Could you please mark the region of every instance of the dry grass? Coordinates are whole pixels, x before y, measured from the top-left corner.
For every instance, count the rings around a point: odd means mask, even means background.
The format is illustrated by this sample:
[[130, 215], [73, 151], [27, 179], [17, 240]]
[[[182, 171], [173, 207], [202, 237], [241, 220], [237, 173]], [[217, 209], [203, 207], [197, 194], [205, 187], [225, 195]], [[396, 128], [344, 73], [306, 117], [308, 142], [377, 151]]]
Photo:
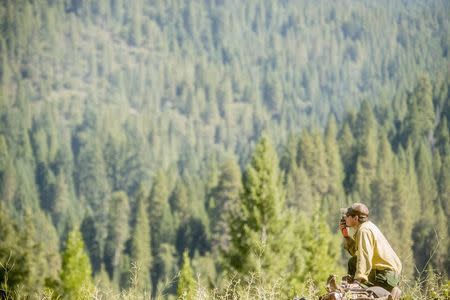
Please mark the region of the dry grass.
[[[253, 299], [268, 300], [291, 299], [295, 296], [299, 298], [303, 297], [308, 300], [319, 299], [319, 295], [324, 292], [311, 279], [307, 280], [302, 289], [295, 295], [288, 295], [286, 285], [282, 278], [267, 283], [260, 274], [253, 273], [246, 277], [235, 276], [224, 282], [221, 287], [212, 289], [204, 286], [201, 282], [200, 278], [197, 279], [195, 295], [193, 299], [187, 299], [185, 294], [178, 297], [167, 292], [175, 286], [178, 279], [178, 274], [158, 287], [158, 293], [153, 299], [160, 300], [166, 299], [171, 300], [177, 299], [180, 300], [248, 300]], [[437, 275], [430, 271], [428, 275], [413, 281], [402, 281], [400, 287], [403, 292], [402, 300], [446, 300], [450, 299], [450, 281], [442, 276]], [[139, 270], [133, 267], [130, 277], [130, 287], [124, 291], [116, 292], [107, 289], [98, 284], [93, 291], [88, 289], [85, 290], [84, 299], [101, 300], [137, 300], [152, 299], [151, 294], [151, 290], [139, 290], [137, 286]], [[30, 299], [45, 300], [66, 299], [50, 289], [46, 288], [39, 292], [35, 293], [31, 293], [23, 286], [16, 286], [13, 291], [8, 291], [3, 284], [1, 287], [7, 291], [5, 300], [21, 300]]]

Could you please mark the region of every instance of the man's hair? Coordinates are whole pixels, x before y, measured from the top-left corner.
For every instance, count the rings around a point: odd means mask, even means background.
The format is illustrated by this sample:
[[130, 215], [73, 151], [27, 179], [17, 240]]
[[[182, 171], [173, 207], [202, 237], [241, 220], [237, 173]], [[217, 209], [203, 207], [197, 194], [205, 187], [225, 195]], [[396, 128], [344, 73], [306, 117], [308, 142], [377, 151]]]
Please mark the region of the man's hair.
[[355, 203], [350, 206], [350, 207], [342, 209], [340, 210], [346, 213], [346, 215], [354, 217], [354, 216], [358, 216], [358, 219], [359, 223], [363, 223], [367, 221], [368, 220], [369, 212], [367, 206], [361, 203]]
[[347, 215], [353, 217], [357, 216], [358, 218], [358, 222], [360, 223], [364, 223], [364, 222], [368, 221], [368, 217], [369, 216], [355, 213], [351, 214], [353, 213], [351, 213]]
[[358, 215], [358, 221], [359, 223], [363, 223], [367, 221], [368, 221], [368, 216], [364, 215]]

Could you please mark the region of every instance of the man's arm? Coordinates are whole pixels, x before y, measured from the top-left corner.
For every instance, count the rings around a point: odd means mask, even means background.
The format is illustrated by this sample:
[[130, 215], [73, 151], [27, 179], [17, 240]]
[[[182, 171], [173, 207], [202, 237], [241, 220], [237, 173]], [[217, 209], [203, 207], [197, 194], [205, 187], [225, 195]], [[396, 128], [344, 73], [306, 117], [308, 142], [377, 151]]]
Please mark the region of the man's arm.
[[349, 236], [347, 227], [346, 226], [344, 217], [340, 220], [339, 227], [339, 228], [344, 238], [344, 249], [346, 249], [352, 257], [353, 255], [354, 257], [356, 250], [356, 244], [354, 239]]
[[356, 272], [354, 278], [360, 282], [364, 282], [368, 281], [368, 276], [372, 268], [372, 261], [374, 250], [374, 244], [373, 237], [370, 231], [359, 231], [357, 239], [358, 243], [357, 248], [357, 259]]
[[348, 236], [344, 238], [344, 249], [346, 249], [351, 256], [354, 256], [356, 253], [356, 243], [354, 239]]

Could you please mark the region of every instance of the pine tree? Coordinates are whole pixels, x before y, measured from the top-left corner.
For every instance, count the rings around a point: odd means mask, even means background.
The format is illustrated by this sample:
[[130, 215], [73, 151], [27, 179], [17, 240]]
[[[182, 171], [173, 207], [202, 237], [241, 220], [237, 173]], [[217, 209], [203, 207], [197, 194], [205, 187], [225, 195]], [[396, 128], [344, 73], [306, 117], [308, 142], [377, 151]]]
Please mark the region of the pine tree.
[[283, 97], [282, 93], [282, 89], [280, 83], [275, 76], [269, 75], [262, 84], [262, 94], [264, 102], [272, 113], [279, 113], [281, 106]]
[[307, 164], [306, 170], [310, 176], [313, 185], [315, 189], [320, 196], [324, 195], [328, 193], [328, 188], [330, 180], [329, 176], [329, 167], [327, 163], [328, 162], [324, 143], [323, 136], [317, 129], [312, 132], [312, 136], [315, 150], [314, 155], [310, 157], [311, 161]]
[[285, 200], [278, 165], [277, 155], [266, 137], [262, 137], [255, 149], [250, 164], [247, 168], [243, 183], [244, 189], [238, 211], [229, 221], [231, 241], [230, 248], [225, 254], [226, 265], [227, 269], [238, 272], [242, 276], [249, 276], [251, 272], [256, 272], [268, 280], [281, 275], [288, 265], [287, 257], [288, 253], [283, 251], [283, 246], [289, 245], [285, 239], [287, 232], [284, 232], [284, 221], [282, 214]]
[[228, 226], [227, 221], [230, 217], [236, 211], [239, 200], [239, 196], [241, 191], [241, 172], [235, 160], [229, 158], [223, 165], [218, 184], [211, 192], [209, 208], [210, 214], [212, 238], [212, 243], [213, 249], [226, 250], [229, 246], [230, 235], [230, 230]]
[[348, 192], [352, 190], [354, 183], [354, 179], [356, 167], [357, 155], [354, 136], [347, 121], [344, 124], [340, 134], [339, 141], [339, 146], [341, 154], [345, 172], [344, 185], [346, 192]]
[[448, 276], [450, 272], [446, 267], [450, 264], [450, 258], [447, 256], [449, 247], [449, 242], [448, 223], [448, 219], [445, 215], [442, 206], [439, 201], [436, 201], [436, 204], [434, 208], [435, 213], [434, 214], [434, 229], [436, 248], [436, 252], [431, 259], [431, 263], [436, 270], [441, 270]]
[[183, 253], [183, 258], [181, 270], [177, 288], [177, 294], [178, 298], [190, 300], [190, 299], [194, 299], [196, 291], [195, 288], [195, 280], [192, 269], [190, 264], [190, 260], [187, 249]]
[[329, 207], [328, 211], [332, 212], [328, 218], [328, 224], [331, 226], [335, 226], [335, 212], [339, 211], [340, 206], [345, 196], [343, 184], [344, 184], [344, 168], [336, 138], [337, 138], [337, 125], [334, 117], [331, 117], [328, 122], [325, 134], [325, 139], [326, 163], [328, 171], [328, 186], [326, 194], [328, 202], [327, 206]]
[[159, 246], [161, 242], [161, 236], [162, 232], [161, 229], [163, 218], [164, 211], [167, 210], [170, 193], [168, 185], [167, 178], [164, 171], [160, 170], [155, 174], [153, 185], [150, 193], [149, 200], [149, 211], [150, 221], [152, 236], [152, 248], [154, 256], [158, 252]]
[[317, 197], [313, 195], [313, 192], [311, 182], [303, 166], [297, 167], [295, 166], [288, 175], [286, 186], [286, 194], [287, 206], [293, 208], [297, 211], [307, 213], [305, 214], [312, 213], [314, 206], [317, 205]]
[[7, 49], [6, 44], [3, 38], [0, 38], [0, 86], [6, 85], [10, 78], [9, 62], [7, 53], [8, 53]]
[[430, 208], [434, 207], [438, 194], [437, 185], [433, 172], [433, 167], [432, 154], [426, 142], [423, 139], [419, 146], [416, 156], [417, 175], [418, 185], [418, 189], [421, 200], [421, 205], [422, 217], [431, 217], [435, 212]]
[[0, 234], [2, 237], [2, 241], [0, 244], [0, 262], [2, 267], [0, 269], [0, 288], [8, 294], [6, 295], [13, 295], [14, 290], [21, 285], [28, 284], [33, 264], [31, 253], [27, 249], [23, 243], [24, 240], [17, 224], [10, 216], [8, 210], [0, 203], [0, 208], [3, 213], [0, 219]]
[[328, 227], [320, 213], [315, 213], [310, 221], [306, 221], [310, 224], [304, 226], [300, 233], [300, 237], [302, 241], [303, 251], [306, 255], [305, 263], [306, 267], [303, 273], [303, 278], [305, 282], [308, 275], [317, 283], [324, 282], [329, 275], [330, 272], [334, 272], [339, 269], [338, 265], [339, 249], [339, 241], [336, 237], [332, 235]]
[[406, 138], [414, 142], [420, 141], [423, 138], [427, 138], [429, 142], [431, 142], [435, 121], [435, 117], [433, 103], [432, 87], [429, 79], [427, 76], [423, 76], [416, 85], [409, 99], [409, 110], [405, 119], [405, 131]]
[[[23, 219], [23, 230], [20, 245], [26, 252], [25, 256], [31, 258], [32, 263], [28, 273], [29, 279], [23, 284], [27, 287], [29, 294], [38, 293], [43, 289], [47, 282], [55, 282], [61, 269], [61, 262], [59, 252], [59, 240], [55, 229], [48, 216], [41, 211], [34, 211], [32, 212], [27, 209], [24, 214]], [[41, 232], [47, 233], [43, 236]]]
[[67, 240], [65, 249], [63, 253], [62, 270], [60, 275], [64, 298], [69, 299], [90, 299], [94, 289], [91, 274], [92, 272], [88, 257], [85, 250], [84, 245], [80, 231], [74, 228], [69, 234]]
[[51, 208], [51, 214], [53, 222], [58, 232], [61, 234], [65, 228], [69, 225], [73, 217], [70, 208], [69, 210], [70, 200], [71, 202], [70, 196], [69, 185], [63, 172], [61, 172], [57, 177], [54, 191], [53, 200], [53, 204]]
[[437, 175], [438, 191], [438, 197], [435, 202], [435, 218], [436, 224], [435, 228], [437, 237], [439, 241], [439, 247], [432, 261], [437, 270], [446, 270], [447, 275], [450, 275], [450, 270], [447, 268], [450, 266], [449, 251], [449, 244], [448, 237], [450, 233], [450, 225], [449, 221], [450, 211], [450, 155], [448, 155], [443, 157], [440, 169]]
[[447, 218], [450, 218], [450, 154], [447, 156], [443, 157], [443, 161], [440, 172], [439, 176], [438, 185], [439, 190], [438, 197], [444, 208], [444, 211]]
[[[97, 243], [98, 249], [98, 255], [92, 257], [92, 250], [95, 246], [86, 241], [86, 245], [90, 253], [94, 273], [100, 270], [101, 260], [96, 260], [103, 256], [104, 250], [104, 243], [107, 233], [107, 216], [109, 209], [109, 201], [107, 201], [110, 195], [110, 188], [107, 180], [105, 163], [100, 148], [100, 141], [94, 137], [94, 133], [88, 131], [79, 133], [74, 141], [75, 147], [80, 146], [79, 152], [76, 158], [77, 170], [75, 177], [77, 185], [77, 190], [80, 198], [84, 201], [86, 201], [91, 213], [96, 236], [92, 242]], [[88, 119], [84, 122], [95, 122], [97, 121]], [[83, 235], [87, 232], [82, 228]]]
[[109, 217], [108, 235], [105, 247], [105, 254], [104, 256], [105, 266], [108, 273], [113, 282], [118, 283], [120, 273], [119, 266], [123, 252], [125, 247], [125, 243], [129, 236], [129, 222], [130, 210], [128, 196], [122, 191], [114, 192], [112, 196]]
[[142, 41], [142, 5], [141, 1], [135, 1], [129, 8], [129, 16], [128, 16], [130, 21], [129, 26], [128, 41], [131, 46], [140, 46]]
[[373, 184], [373, 196], [372, 200], [371, 213], [379, 223], [380, 227], [383, 228], [383, 232], [387, 237], [389, 241], [392, 238], [395, 231], [393, 225], [393, 218], [392, 213], [395, 199], [393, 197], [393, 191], [395, 158], [386, 134], [383, 132], [381, 136], [378, 153], [378, 159], [377, 174]]
[[327, 155], [328, 176], [329, 180], [328, 193], [338, 198], [343, 196], [343, 186], [342, 186], [344, 179], [344, 169], [341, 157], [339, 148], [336, 140], [337, 136], [337, 127], [335, 118], [331, 117], [328, 122], [325, 135], [325, 148]]
[[[393, 186], [392, 196], [395, 200], [393, 204], [392, 214], [393, 220], [393, 225], [396, 235], [389, 240], [402, 262], [402, 272], [406, 278], [413, 278], [414, 268], [414, 262], [412, 250], [412, 228], [418, 212], [418, 201], [413, 200], [418, 198], [417, 194], [413, 196], [414, 189], [410, 188], [410, 184], [408, 178], [408, 162], [405, 151], [401, 148], [399, 152], [398, 161], [396, 165]], [[417, 183], [414, 184], [417, 190]]]
[[[152, 271], [152, 275], [154, 291], [152, 289], [153, 297], [157, 294], [162, 292], [161, 288], [168, 288], [164, 286], [161, 287], [164, 283], [174, 278], [177, 271], [177, 260], [176, 251], [175, 247], [171, 244], [167, 243], [162, 243], [159, 248]], [[154, 275], [153, 273], [158, 273]]]
[[189, 207], [188, 193], [187, 188], [185, 184], [182, 179], [179, 179], [176, 184], [174, 190], [171, 195], [169, 199], [170, 204], [173, 214], [177, 220], [181, 223], [185, 223], [188, 219], [190, 214]]
[[324, 143], [323, 145], [323, 140], [319, 132], [315, 131], [312, 133], [304, 132], [299, 141], [297, 158], [299, 166], [302, 166], [310, 179], [314, 196], [322, 196], [326, 194], [328, 187], [328, 171]]
[[372, 195], [371, 186], [375, 178], [377, 165], [378, 135], [377, 123], [374, 115], [373, 110], [367, 101], [363, 101], [361, 108], [357, 115], [357, 117], [352, 129], [355, 134], [355, 139], [357, 140], [355, 174], [353, 192], [357, 192], [362, 202], [366, 203], [370, 208], [371, 204], [370, 202]]
[[444, 117], [440, 123], [439, 126], [436, 131], [437, 131], [436, 138], [436, 147], [441, 155], [444, 157], [445, 156], [449, 156], [450, 154], [450, 135], [448, 123], [446, 118]]
[[147, 212], [147, 208], [144, 197], [140, 197], [137, 201], [136, 216], [133, 231], [131, 238], [131, 243], [130, 256], [131, 262], [136, 264], [138, 274], [137, 275], [137, 280], [134, 284], [138, 292], [149, 292], [151, 287], [150, 276], [150, 271], [152, 263], [151, 236], [150, 225]]

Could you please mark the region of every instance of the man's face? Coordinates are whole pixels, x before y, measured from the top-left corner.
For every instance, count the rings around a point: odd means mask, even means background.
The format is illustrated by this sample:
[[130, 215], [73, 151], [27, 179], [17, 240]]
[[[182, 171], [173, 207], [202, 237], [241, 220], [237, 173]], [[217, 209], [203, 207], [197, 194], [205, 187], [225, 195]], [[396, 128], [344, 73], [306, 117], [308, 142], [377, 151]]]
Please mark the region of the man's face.
[[354, 227], [358, 225], [359, 224], [358, 220], [358, 216], [356, 216], [346, 215], [345, 218], [346, 226], [349, 227]]

